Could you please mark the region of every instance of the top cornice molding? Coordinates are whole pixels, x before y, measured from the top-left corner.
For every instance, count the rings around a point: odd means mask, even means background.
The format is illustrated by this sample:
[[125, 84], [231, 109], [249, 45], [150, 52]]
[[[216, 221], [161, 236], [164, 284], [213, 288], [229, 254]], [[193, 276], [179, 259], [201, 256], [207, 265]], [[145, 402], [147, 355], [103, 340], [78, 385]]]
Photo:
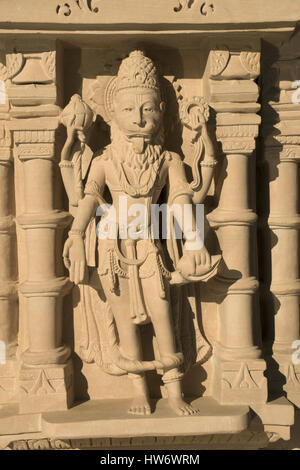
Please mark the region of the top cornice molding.
[[0, 0], [0, 29], [7, 29], [36, 29], [62, 29], [71, 25], [78, 25], [90, 29], [92, 25], [97, 28], [107, 28], [112, 25], [120, 29], [136, 29], [135, 27], [140, 25], [149, 26], [151, 30], [155, 26], [179, 26], [184, 25], [186, 29], [190, 29], [211, 26], [220, 27], [230, 25], [230, 29], [244, 29], [246, 24], [252, 28], [256, 26], [260, 28], [292, 26], [300, 19], [300, 5], [298, 1], [292, 0], [211, 0], [207, 1], [201, 0]]

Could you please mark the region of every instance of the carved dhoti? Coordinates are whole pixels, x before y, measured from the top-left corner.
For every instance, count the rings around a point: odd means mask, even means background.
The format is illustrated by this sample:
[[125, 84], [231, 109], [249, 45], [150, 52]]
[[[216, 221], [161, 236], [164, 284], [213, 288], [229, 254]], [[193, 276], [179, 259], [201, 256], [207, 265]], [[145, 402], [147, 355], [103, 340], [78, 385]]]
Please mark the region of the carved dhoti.
[[[108, 276], [110, 283], [110, 292], [122, 297], [128, 294], [129, 298], [129, 304], [130, 316], [134, 324], [142, 324], [150, 322], [149, 312], [145, 303], [142, 287], [141, 280], [147, 278], [152, 278], [156, 284], [161, 299], [167, 299], [168, 293], [168, 288], [167, 281], [171, 278], [171, 274], [164, 265], [159, 248], [152, 240], [135, 240], [130, 239], [124, 240], [125, 254], [121, 250], [118, 241], [114, 240], [99, 240], [99, 267], [98, 271], [100, 276]], [[128, 292], [120, 292], [120, 285], [118, 281], [120, 277], [128, 280]]]

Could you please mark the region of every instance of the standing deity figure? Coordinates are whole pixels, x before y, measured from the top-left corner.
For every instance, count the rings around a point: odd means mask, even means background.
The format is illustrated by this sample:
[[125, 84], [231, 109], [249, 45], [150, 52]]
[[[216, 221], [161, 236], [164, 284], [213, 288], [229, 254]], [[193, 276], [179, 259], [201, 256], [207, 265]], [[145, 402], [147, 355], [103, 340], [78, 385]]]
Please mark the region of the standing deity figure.
[[[193, 125], [200, 129], [205, 155], [194, 172], [205, 170], [197, 185], [188, 183], [183, 162], [180, 156], [164, 147], [163, 117], [165, 109], [158, 72], [153, 62], [140, 51], [135, 51], [122, 61], [111, 91], [111, 143], [92, 159], [90, 166], [79, 164], [85, 145], [85, 129], [92, 121], [92, 112], [77, 94], [73, 99], [73, 110], [77, 107], [76, 118], [68, 119], [68, 111], [66, 107], [62, 120], [67, 127], [68, 139], [62, 153], [61, 171], [70, 202], [73, 208], [74, 220], [64, 248], [64, 261], [70, 273], [70, 280], [80, 287], [88, 284], [86, 273], [88, 264], [87, 245], [91, 245], [91, 231], [96, 232], [95, 215], [102, 217], [97, 226], [97, 240], [98, 251], [97, 270], [105, 311], [94, 315], [105, 315], [109, 347], [110, 365], [106, 364], [106, 372], [117, 375], [127, 374], [132, 381], [133, 399], [128, 411], [134, 414], [149, 415], [151, 410], [145, 372], [149, 370], [156, 370], [161, 373], [170, 406], [178, 416], [195, 415], [200, 412], [184, 401], [182, 391], [182, 365], [184, 359], [176, 341], [171, 294], [172, 284], [177, 285], [204, 280], [214, 275], [219, 261], [210, 256], [195, 220], [194, 201], [202, 202], [209, 188], [215, 163], [212, 143], [208, 134], [204, 117], [198, 114]], [[140, 327], [152, 322], [160, 356], [151, 361], [143, 360]], [[167, 206], [176, 206], [175, 216], [168, 219], [168, 239], [165, 244], [157, 223], [159, 218], [152, 208], [156, 206], [162, 194], [166, 194]], [[181, 223], [182, 240], [177, 240], [175, 225]], [[173, 261], [174, 270], [166, 261], [167, 256]], [[107, 193], [112, 203], [108, 206]], [[178, 210], [182, 212], [182, 218], [178, 217]], [[162, 210], [161, 217], [168, 217]], [[191, 207], [192, 211], [186, 211], [185, 207]], [[80, 120], [79, 116], [81, 111], [84, 118]]]

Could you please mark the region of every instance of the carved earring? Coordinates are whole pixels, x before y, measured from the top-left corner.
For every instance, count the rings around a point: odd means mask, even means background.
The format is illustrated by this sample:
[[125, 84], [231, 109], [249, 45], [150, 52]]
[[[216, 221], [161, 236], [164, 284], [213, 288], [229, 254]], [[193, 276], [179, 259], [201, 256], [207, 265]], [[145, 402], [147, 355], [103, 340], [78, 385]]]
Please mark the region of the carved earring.
[[164, 113], [166, 108], [165, 102], [162, 101], [160, 104], [160, 109], [162, 113]]

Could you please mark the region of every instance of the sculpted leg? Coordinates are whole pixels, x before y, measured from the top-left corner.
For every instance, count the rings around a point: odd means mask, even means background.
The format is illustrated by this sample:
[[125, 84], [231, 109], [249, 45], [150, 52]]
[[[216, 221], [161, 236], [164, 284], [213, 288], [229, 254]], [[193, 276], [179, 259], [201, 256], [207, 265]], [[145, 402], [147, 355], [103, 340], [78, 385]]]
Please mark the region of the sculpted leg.
[[[194, 408], [183, 400], [183, 396], [181, 386], [181, 375], [177, 369], [173, 369], [166, 372], [163, 377], [163, 382], [165, 383], [167, 390], [169, 403], [171, 408], [180, 416], [199, 415], [199, 410]], [[173, 373], [173, 379], [172, 376], [168, 377], [168, 373]]]
[[[152, 296], [147, 296], [146, 301], [148, 308], [151, 313], [151, 317], [161, 357], [161, 358], [173, 356], [176, 354], [175, 338], [172, 318], [169, 301], [159, 298], [158, 293], [157, 296], [153, 294], [153, 283], [151, 292], [150, 285], [144, 292], [152, 293]], [[181, 387], [182, 375], [178, 369], [179, 368], [172, 368], [170, 369], [166, 369], [162, 379], [166, 387], [168, 395], [168, 399], [170, 406], [178, 416], [196, 415], [200, 412], [184, 401]]]
[[131, 414], [146, 415], [151, 415], [151, 409], [149, 401], [149, 397], [148, 390], [145, 377], [145, 374], [134, 374], [130, 373], [128, 375], [132, 381], [134, 393], [133, 399], [130, 407], [127, 412]]
[[[129, 313], [129, 297], [125, 294], [120, 296], [116, 296], [107, 289], [105, 289], [105, 280], [102, 280], [103, 287], [112, 310], [116, 324], [120, 343], [120, 347], [122, 354], [128, 359], [141, 361], [143, 360], [139, 327], [132, 322]], [[128, 376], [131, 379], [133, 387], [133, 399], [128, 412], [132, 414], [145, 415], [150, 415], [151, 411], [148, 392], [145, 375], [144, 373], [129, 373]], [[126, 290], [122, 288], [122, 283], [120, 286], [120, 291], [126, 292]]]
[[[136, 360], [142, 360], [142, 354], [139, 328], [133, 324], [131, 319], [119, 311], [119, 312], [114, 315], [119, 336], [122, 354], [129, 359]], [[133, 398], [132, 403], [128, 411], [129, 413], [143, 415], [149, 415], [151, 411], [146, 381], [144, 372], [140, 374], [134, 373], [129, 373], [128, 376], [131, 379], [133, 387]], [[124, 305], [128, 305], [128, 303]]]

